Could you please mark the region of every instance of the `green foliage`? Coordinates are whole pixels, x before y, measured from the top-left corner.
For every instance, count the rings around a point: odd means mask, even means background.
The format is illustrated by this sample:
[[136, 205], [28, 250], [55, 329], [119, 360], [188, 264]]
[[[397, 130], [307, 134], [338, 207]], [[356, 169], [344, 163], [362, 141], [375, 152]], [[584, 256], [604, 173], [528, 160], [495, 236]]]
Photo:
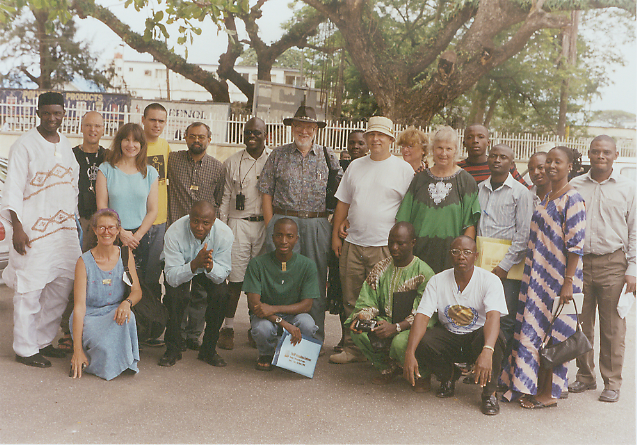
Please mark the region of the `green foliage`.
[[[0, 81], [3, 85], [21, 87], [27, 86], [29, 82], [37, 83], [39, 87], [48, 88], [59, 87], [80, 77], [92, 83], [102, 90], [110, 86], [110, 80], [114, 74], [112, 69], [98, 66], [96, 58], [92, 56], [90, 46], [83, 42], [78, 42], [75, 37], [76, 29], [73, 19], [64, 22], [55, 16], [55, 12], [34, 9], [40, 18], [36, 20], [33, 12], [28, 7], [23, 7], [12, 15], [8, 22], [0, 23], [0, 62], [9, 68], [7, 72], [0, 75]], [[46, 52], [40, 53], [40, 43], [44, 46]], [[44, 36], [38, 29], [44, 29]], [[44, 4], [41, 0], [38, 4]]]

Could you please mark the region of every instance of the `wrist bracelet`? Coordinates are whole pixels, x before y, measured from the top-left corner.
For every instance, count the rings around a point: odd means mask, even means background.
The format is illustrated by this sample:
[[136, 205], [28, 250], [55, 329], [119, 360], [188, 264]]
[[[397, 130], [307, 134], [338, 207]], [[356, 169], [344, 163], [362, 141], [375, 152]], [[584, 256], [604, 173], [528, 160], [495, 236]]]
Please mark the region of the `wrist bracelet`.
[[568, 279], [573, 280], [573, 276], [565, 276], [565, 280]]
[[131, 310], [133, 306], [133, 305], [132, 301], [131, 301], [128, 297], [125, 301], [129, 302], [130, 306]]
[[488, 349], [492, 351], [493, 352], [495, 352], [493, 347], [488, 345], [484, 345], [483, 348], [484, 349]]

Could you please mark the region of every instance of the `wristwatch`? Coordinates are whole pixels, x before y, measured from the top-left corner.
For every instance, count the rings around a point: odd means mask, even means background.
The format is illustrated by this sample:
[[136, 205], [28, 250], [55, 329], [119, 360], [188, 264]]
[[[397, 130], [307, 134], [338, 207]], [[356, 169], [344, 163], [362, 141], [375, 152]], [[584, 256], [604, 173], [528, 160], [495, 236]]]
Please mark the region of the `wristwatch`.
[[283, 320], [282, 317], [278, 316], [277, 316], [275, 320], [275, 324], [279, 325]]
[[402, 329], [401, 328], [400, 324], [398, 323], [396, 323], [396, 329], [397, 333], [400, 333]]

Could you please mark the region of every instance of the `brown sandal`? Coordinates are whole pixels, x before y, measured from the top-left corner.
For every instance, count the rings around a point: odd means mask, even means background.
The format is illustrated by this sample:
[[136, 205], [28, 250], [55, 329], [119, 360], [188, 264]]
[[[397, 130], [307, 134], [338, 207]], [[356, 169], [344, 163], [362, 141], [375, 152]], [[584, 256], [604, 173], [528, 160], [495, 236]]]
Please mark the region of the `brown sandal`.
[[73, 352], [73, 342], [72, 338], [70, 334], [65, 334], [63, 337], [58, 340], [58, 349], [65, 352], [69, 353]]
[[257, 361], [255, 366], [256, 370], [263, 371], [271, 371], [272, 369], [272, 364], [271, 364], [273, 357], [271, 356], [260, 356]]

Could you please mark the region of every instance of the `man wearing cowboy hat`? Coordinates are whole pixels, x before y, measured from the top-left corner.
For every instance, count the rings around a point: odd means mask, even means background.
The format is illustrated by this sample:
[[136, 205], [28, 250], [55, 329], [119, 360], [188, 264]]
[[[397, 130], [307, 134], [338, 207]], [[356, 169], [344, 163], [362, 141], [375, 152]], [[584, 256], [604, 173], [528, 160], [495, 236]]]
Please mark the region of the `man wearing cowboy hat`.
[[262, 195], [262, 208], [265, 223], [267, 227], [265, 246], [267, 252], [275, 251], [272, 236], [274, 223], [279, 219], [287, 217], [295, 221], [299, 230], [299, 242], [294, 246], [294, 251], [312, 259], [317, 266], [320, 297], [314, 300], [310, 314], [318, 327], [315, 337], [324, 340], [324, 325], [326, 301], [327, 259], [330, 247], [332, 228], [327, 219], [326, 200], [327, 183], [330, 169], [338, 170], [338, 175], [343, 176], [338, 159], [332, 151], [314, 143], [317, 129], [326, 127], [326, 123], [317, 120], [315, 111], [312, 107], [300, 106], [294, 117], [284, 119], [284, 124], [292, 127], [293, 143], [275, 148], [266, 162], [260, 175], [258, 187]]
[[[413, 170], [409, 164], [390, 153], [390, 145], [394, 141], [393, 122], [385, 117], [370, 117], [364, 137], [371, 154], [352, 161], [345, 173], [335, 196], [338, 200], [333, 219], [332, 248], [339, 260], [345, 317], [349, 317], [354, 308], [364, 281], [377, 263], [390, 256], [388, 245], [389, 233], [395, 223], [396, 213], [414, 175]], [[342, 364], [365, 360], [364, 356], [354, 344], [350, 335], [344, 335], [344, 344], [343, 351], [330, 357], [330, 362]], [[339, 235], [339, 227], [346, 219], [350, 222], [344, 244]]]

